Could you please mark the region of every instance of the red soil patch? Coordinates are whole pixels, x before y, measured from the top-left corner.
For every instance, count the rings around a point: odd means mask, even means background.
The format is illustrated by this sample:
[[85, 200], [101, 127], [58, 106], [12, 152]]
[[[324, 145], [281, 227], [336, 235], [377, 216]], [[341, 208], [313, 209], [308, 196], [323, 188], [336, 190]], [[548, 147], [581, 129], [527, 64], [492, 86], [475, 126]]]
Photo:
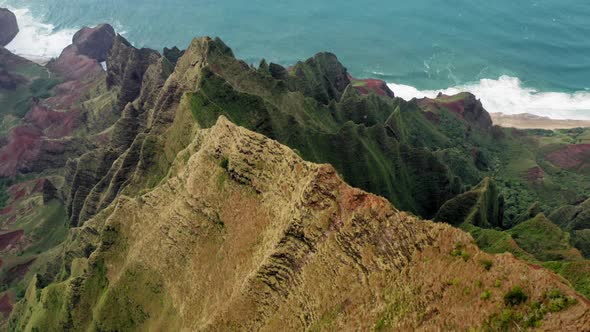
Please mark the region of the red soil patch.
[[16, 175], [17, 169], [20, 163], [25, 160], [34, 160], [39, 153], [41, 145], [41, 140], [42, 132], [36, 128], [28, 126], [23, 126], [15, 128], [10, 132], [9, 143], [0, 149], [0, 176], [12, 176]]
[[5, 318], [9, 316], [12, 311], [13, 307], [12, 299], [11, 299], [10, 295], [6, 292], [0, 299], [0, 313], [2, 313]]
[[358, 79], [354, 78], [348, 73], [349, 80], [364, 83], [361, 85], [355, 85], [354, 88], [363, 94], [369, 94], [372, 92], [382, 96], [386, 96], [391, 98], [395, 98], [394, 92], [392, 92], [384, 81], [376, 79]]
[[11, 284], [14, 280], [21, 279], [25, 276], [33, 262], [37, 259], [36, 258], [32, 258], [32, 259], [22, 264], [16, 265], [11, 268], [7, 270], [4, 278], [4, 282], [7, 284]]
[[445, 109], [453, 113], [458, 117], [470, 123], [482, 128], [488, 129], [492, 127], [492, 120], [488, 112], [483, 107], [480, 100], [477, 99], [473, 94], [467, 93], [462, 93], [452, 96], [450, 96], [441, 93], [434, 99], [426, 98], [418, 99], [417, 102], [418, 106], [424, 111]]
[[556, 151], [550, 153], [545, 156], [550, 162], [559, 167], [569, 170], [583, 170], [589, 166], [588, 162], [590, 161], [590, 144], [578, 144], [574, 145], [569, 145], [562, 148]]
[[35, 166], [37, 161], [53, 155], [59, 155], [65, 151], [65, 143], [58, 140], [47, 140], [40, 129], [30, 125], [26, 125], [15, 128], [11, 131], [8, 143], [0, 149], [0, 176], [6, 177], [15, 175], [20, 171], [26, 171]]
[[36, 180], [35, 185], [32, 190], [31, 193], [37, 193], [42, 192], [44, 185], [47, 180], [48, 179], [43, 178], [43, 179]]
[[57, 112], [38, 104], [34, 104], [32, 110], [26, 115], [25, 120], [32, 124], [37, 128], [43, 131], [47, 137], [56, 138], [67, 136], [72, 132], [75, 126], [78, 115], [78, 112], [74, 111], [68, 112]]
[[22, 187], [19, 185], [15, 185], [10, 188], [9, 191], [13, 202], [17, 201], [23, 197], [27, 194], [27, 189]]
[[525, 177], [528, 181], [533, 182], [538, 182], [543, 180], [544, 176], [544, 170], [541, 168], [537, 166], [537, 167], [530, 168], [526, 173]]
[[541, 266], [536, 264], [528, 263], [528, 264], [531, 268], [535, 270], [540, 270], [544, 268], [542, 267]]
[[0, 215], [5, 215], [9, 214], [13, 210], [12, 206], [8, 206], [0, 210]]
[[55, 96], [49, 98], [44, 101], [45, 103], [55, 109], [63, 110], [66, 109], [71, 109], [73, 105], [85, 95], [88, 90], [92, 85], [92, 82], [85, 83], [78, 81], [70, 81], [63, 83], [54, 88]]
[[465, 99], [449, 100], [450, 96], [440, 94], [436, 99], [425, 98], [417, 100], [419, 107], [423, 109], [427, 109], [432, 108], [436, 109], [445, 108], [458, 115], [463, 117], [465, 112]]
[[74, 45], [70, 45], [63, 50], [59, 58], [49, 63], [48, 66], [51, 70], [58, 73], [69, 80], [85, 80], [101, 73], [103, 73], [103, 69], [97, 61], [86, 56], [78, 54], [78, 50]]
[[3, 234], [0, 235], [0, 250], [4, 250], [17, 242], [22, 238], [24, 234], [24, 230], [19, 230], [15, 231]]

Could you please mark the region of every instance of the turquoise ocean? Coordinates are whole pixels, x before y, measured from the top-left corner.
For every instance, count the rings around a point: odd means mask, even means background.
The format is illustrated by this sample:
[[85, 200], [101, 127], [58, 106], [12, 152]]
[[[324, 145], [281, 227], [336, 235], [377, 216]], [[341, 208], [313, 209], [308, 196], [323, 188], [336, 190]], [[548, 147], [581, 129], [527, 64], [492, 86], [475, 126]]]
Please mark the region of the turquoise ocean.
[[108, 22], [136, 46], [161, 49], [166, 46], [186, 47], [194, 36], [219, 36], [233, 49], [237, 56], [252, 64], [258, 64], [261, 58], [285, 65], [307, 58], [320, 51], [334, 52], [354, 76], [361, 78], [373, 77], [387, 81], [396, 94], [404, 98], [433, 96], [440, 91], [450, 93], [467, 90], [480, 97], [490, 112], [530, 113], [558, 118], [590, 119], [590, 0], [510, 0], [476, 1], [472, 0], [352, 1], [302, 0], [298, 1], [174, 0], [0, 0], [0, 6], [12, 9], [18, 16], [21, 32], [7, 48], [32, 59], [56, 57], [69, 42], [74, 32], [82, 26]]

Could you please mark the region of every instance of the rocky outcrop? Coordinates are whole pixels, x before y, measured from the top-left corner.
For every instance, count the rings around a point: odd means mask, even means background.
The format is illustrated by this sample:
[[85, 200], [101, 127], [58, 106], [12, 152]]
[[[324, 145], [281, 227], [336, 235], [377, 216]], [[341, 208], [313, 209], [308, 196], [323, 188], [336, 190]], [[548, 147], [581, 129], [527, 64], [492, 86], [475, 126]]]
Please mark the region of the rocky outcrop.
[[48, 179], [44, 179], [43, 181], [42, 179], [42, 188], [41, 190], [43, 198], [43, 203], [46, 204], [55, 199], [59, 199], [59, 193], [57, 189], [53, 183], [49, 180]]
[[108, 53], [112, 47], [116, 34], [112, 26], [104, 23], [93, 28], [85, 27], [78, 31], [73, 37], [73, 45], [76, 46], [78, 53], [101, 62], [106, 61]]
[[72, 39], [72, 44], [65, 48], [58, 59], [52, 61], [47, 65], [50, 69], [59, 73], [68, 80], [74, 80], [83, 81], [101, 74], [103, 70], [99, 62], [106, 61], [108, 53], [112, 47], [115, 37], [114, 29], [109, 24], [103, 24], [93, 28], [85, 27], [77, 32]]
[[470, 93], [465, 92], [452, 96], [448, 96], [441, 93], [434, 99], [425, 98], [417, 101], [420, 107], [428, 111], [431, 108], [438, 109], [443, 108], [449, 110], [470, 124], [479, 128], [487, 130], [491, 129], [493, 123], [490, 115], [484, 108], [480, 100]]
[[315, 98], [320, 102], [326, 104], [331, 100], [339, 100], [343, 92], [350, 83], [350, 79], [346, 68], [340, 63], [335, 55], [331, 53], [319, 53], [304, 62], [298, 62], [289, 70], [292, 74], [288, 81], [290, 86], [294, 89], [301, 91], [306, 95]]
[[374, 79], [358, 79], [354, 78], [349, 74], [349, 78], [353, 87], [359, 91], [363, 94], [375, 93], [382, 96], [386, 96], [392, 98], [396, 97], [395, 96], [394, 92], [388, 87], [386, 82], [382, 80]]
[[74, 81], [80, 81], [98, 76], [103, 72], [102, 68], [96, 60], [81, 54], [79, 54], [77, 49], [73, 44], [64, 49], [58, 58], [49, 62], [47, 66], [50, 70], [59, 74], [67, 80]]
[[588, 199], [579, 204], [575, 205], [569, 205], [563, 206], [557, 209], [550, 214], [549, 217], [551, 220], [562, 228], [568, 230], [575, 230], [590, 229], [590, 199]]
[[107, 86], [110, 88], [116, 87], [120, 90], [118, 94], [118, 108], [123, 109], [127, 103], [131, 102], [136, 99], [139, 95], [144, 74], [150, 65], [157, 62], [160, 56], [157, 52], [150, 49], [136, 49], [125, 39], [121, 35], [116, 36], [112, 47], [108, 55]]
[[572, 244], [587, 258], [590, 258], [590, 199], [589, 199], [575, 205], [565, 205], [553, 211], [548, 217], [551, 221], [566, 231], [570, 232]]
[[185, 51], [186, 50], [181, 50], [177, 47], [175, 46], [171, 48], [166, 48], [166, 46], [163, 50], [163, 56], [170, 61], [171, 64], [176, 65], [177, 61], [181, 58]]
[[18, 34], [19, 30], [17, 20], [15, 15], [9, 10], [5, 8], [0, 8], [0, 47], [8, 45], [14, 38]]

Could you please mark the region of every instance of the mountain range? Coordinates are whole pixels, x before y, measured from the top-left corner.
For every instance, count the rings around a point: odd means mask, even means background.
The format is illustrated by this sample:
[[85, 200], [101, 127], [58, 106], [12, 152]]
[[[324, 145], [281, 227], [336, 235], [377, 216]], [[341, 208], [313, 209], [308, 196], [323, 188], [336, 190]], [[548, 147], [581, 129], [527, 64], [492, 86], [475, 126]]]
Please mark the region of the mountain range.
[[59, 57], [41, 66], [0, 47], [0, 264], [2, 328], [13, 331], [67, 331], [388, 330], [455, 330], [496, 331], [529, 329], [590, 331], [590, 129], [582, 128], [551, 130], [498, 127], [477, 97], [468, 92], [407, 101], [396, 97], [383, 81], [353, 78], [333, 53], [321, 53], [288, 67], [263, 60], [255, 66], [239, 60], [220, 38], [196, 37], [186, 49], [140, 50], [106, 24], [80, 30]]

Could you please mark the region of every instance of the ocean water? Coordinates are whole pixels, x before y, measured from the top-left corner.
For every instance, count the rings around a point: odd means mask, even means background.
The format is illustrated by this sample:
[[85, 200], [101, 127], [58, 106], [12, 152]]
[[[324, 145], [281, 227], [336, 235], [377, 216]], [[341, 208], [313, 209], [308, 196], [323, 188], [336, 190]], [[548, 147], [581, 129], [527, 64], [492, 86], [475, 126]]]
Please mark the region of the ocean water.
[[396, 94], [405, 98], [433, 96], [440, 92], [472, 91], [481, 98], [488, 111], [516, 114], [525, 112], [557, 118], [590, 119], [590, 0], [498, 0], [490, 1], [452, 0], [376, 1], [372, 0], [337, 2], [325, 0], [273, 1], [197, 0], [0, 0], [0, 5], [16, 11], [22, 31], [7, 48], [31, 58], [55, 57], [69, 42], [74, 32], [82, 26], [108, 22], [135, 45], [160, 49], [166, 46], [186, 47], [194, 36], [220, 36], [232, 48], [238, 57], [256, 65], [262, 57], [287, 66], [321, 51], [334, 51], [354, 76], [379, 78], [388, 82]]

